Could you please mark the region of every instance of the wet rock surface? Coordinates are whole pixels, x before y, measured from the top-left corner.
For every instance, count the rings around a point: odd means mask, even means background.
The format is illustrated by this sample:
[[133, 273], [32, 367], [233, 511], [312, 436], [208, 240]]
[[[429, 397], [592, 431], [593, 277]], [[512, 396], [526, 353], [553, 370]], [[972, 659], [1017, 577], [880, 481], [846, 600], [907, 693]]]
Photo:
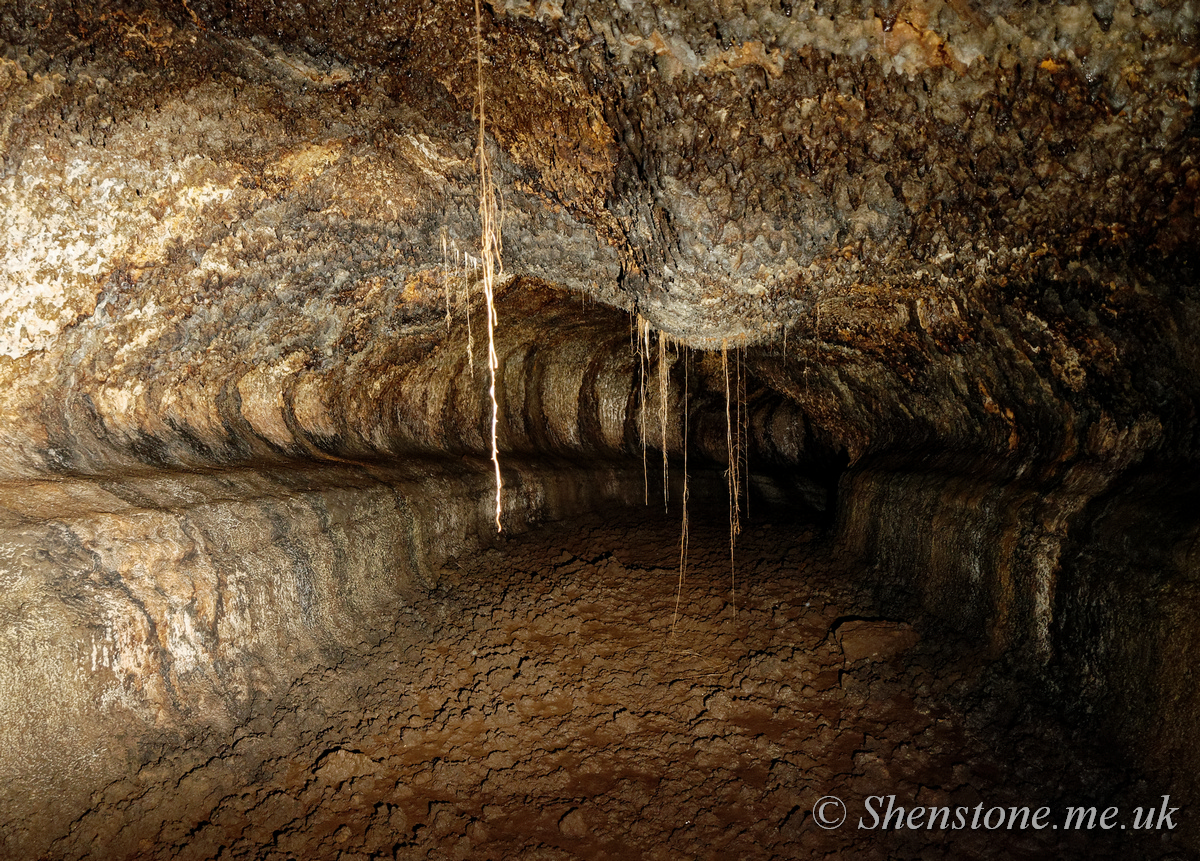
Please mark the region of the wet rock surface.
[[[866, 830], [855, 827], [868, 797], [894, 795], [899, 806], [1051, 806], [1055, 822], [1066, 804], [1119, 805], [1126, 818], [1135, 805], [1157, 803], [1157, 788], [1101, 762], [1092, 746], [1068, 733], [1046, 707], [997, 682], [979, 648], [885, 614], [855, 572], [836, 560], [822, 531], [796, 514], [746, 525], [734, 599], [722, 516], [693, 515], [687, 574], [679, 586], [677, 521], [645, 510], [637, 511], [552, 525], [447, 565], [440, 589], [410, 591], [391, 636], [306, 673], [278, 698], [257, 701], [245, 721], [185, 738], [148, 736], [127, 775], [101, 788], [42, 856], [46, 858], [280, 859], [483, 858], [1168, 858], [1170, 832]], [[840, 829], [822, 830], [812, 821], [815, 802], [830, 794], [844, 799], [851, 817]]]

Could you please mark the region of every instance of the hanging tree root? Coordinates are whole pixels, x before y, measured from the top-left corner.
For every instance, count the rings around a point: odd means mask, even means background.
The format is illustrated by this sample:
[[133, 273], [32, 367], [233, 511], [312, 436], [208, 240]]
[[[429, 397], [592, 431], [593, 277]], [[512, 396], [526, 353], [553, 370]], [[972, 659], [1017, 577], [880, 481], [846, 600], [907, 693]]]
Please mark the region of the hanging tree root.
[[496, 191], [486, 147], [485, 124], [485, 94], [483, 70], [483, 45], [480, 0], [475, 0], [478, 114], [478, 156], [480, 183], [481, 261], [487, 314], [489, 385], [489, 396], [492, 410], [491, 427], [491, 453], [495, 476], [495, 521], [498, 532], [502, 531], [501, 521], [503, 484], [500, 467], [498, 445], [498, 430], [499, 408], [496, 395], [496, 382], [498, 367], [498, 358], [495, 345], [495, 329], [497, 322], [494, 298], [496, 272], [499, 267], [502, 273], [501, 253], [502, 248]]

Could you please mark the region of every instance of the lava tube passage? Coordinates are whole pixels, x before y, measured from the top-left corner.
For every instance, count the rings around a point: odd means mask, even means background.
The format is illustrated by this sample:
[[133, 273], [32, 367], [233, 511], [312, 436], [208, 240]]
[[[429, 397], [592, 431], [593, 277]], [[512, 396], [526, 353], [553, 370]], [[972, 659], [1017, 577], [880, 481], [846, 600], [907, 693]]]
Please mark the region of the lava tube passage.
[[497, 0], [116, 0], [92, 4], [0, 0], [0, 730], [0, 858], [45, 861], [335, 861], [519, 859], [1158, 859], [1200, 859], [1200, 205], [1200, 6], [1180, 0], [1103, 0], [1086, 5], [907, 0], [903, 3]]

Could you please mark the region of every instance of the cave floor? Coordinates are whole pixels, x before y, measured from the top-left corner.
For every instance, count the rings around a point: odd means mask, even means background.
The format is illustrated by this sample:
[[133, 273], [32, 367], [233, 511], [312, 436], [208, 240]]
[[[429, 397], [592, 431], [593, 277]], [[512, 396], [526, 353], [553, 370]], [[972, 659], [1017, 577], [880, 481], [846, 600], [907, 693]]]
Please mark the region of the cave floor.
[[[1133, 789], [1089, 757], [1011, 691], [998, 695], [979, 650], [888, 620], [852, 571], [836, 561], [821, 531], [788, 518], [748, 522], [739, 541], [736, 615], [731, 604], [728, 536], [722, 514], [692, 516], [688, 566], [675, 625], [680, 525], [677, 518], [642, 511], [549, 525], [443, 567], [437, 588], [413, 594], [397, 614], [397, 629], [383, 641], [314, 669], [231, 731], [208, 730], [182, 744], [145, 744], [140, 769], [95, 794], [93, 806], [53, 845], [48, 858], [269, 859], [1002, 858], [1166, 857], [1171, 849], [1155, 834], [1046, 830], [871, 830], [866, 798], [893, 795], [899, 806], [1050, 806], [1054, 822], [1066, 803], [1126, 804]], [[813, 805], [825, 795], [843, 798], [850, 814], [842, 827], [825, 831], [813, 821]]]

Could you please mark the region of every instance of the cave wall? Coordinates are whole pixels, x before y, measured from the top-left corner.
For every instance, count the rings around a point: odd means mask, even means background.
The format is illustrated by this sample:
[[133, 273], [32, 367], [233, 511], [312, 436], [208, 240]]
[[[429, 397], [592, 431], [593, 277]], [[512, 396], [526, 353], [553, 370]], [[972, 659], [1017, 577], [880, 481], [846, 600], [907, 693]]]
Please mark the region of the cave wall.
[[1195, 613], [1200, 599], [1200, 535], [1196, 515], [1196, 491], [1193, 477], [1170, 470], [1150, 469], [1131, 475], [1092, 502], [1090, 512], [1064, 560], [1054, 638], [1060, 657], [1061, 689], [1072, 700], [1077, 720], [1101, 728], [1108, 742], [1131, 747], [1136, 757], [1175, 786], [1194, 788], [1195, 751], [1200, 741], [1197, 724], [1196, 641]]
[[[412, 593], [439, 587], [446, 565], [495, 541], [489, 473], [453, 464], [411, 463], [405, 467], [339, 465], [215, 471], [161, 471], [137, 477], [29, 482], [6, 494], [0, 517], [0, 644], [7, 658], [0, 672], [0, 766], [8, 779], [0, 809], [0, 847], [13, 858], [33, 854], [84, 809], [92, 794], [141, 762], [146, 739], [185, 739], [197, 733], [229, 730], [315, 665], [338, 665], [346, 653], [367, 649], [398, 626], [424, 624], [408, 608]], [[512, 533], [539, 521], [642, 500], [643, 475], [624, 468], [529, 465], [508, 472], [503, 521]]]
[[[478, 258], [475, 49], [484, 54], [489, 153], [503, 197], [503, 269], [498, 311], [500, 438], [506, 529], [650, 494], [641, 463], [668, 454], [677, 479], [685, 446], [697, 473], [725, 467], [725, 368], [744, 374], [750, 470], [774, 486], [834, 487], [833, 537], [902, 609], [977, 636], [1154, 769], [1174, 761], [1172, 785], [1192, 794], [1200, 755], [1190, 689], [1196, 515], [1198, 119], [1195, 4], [1103, 1], [1091, 5], [983, 3], [494, 3], [483, 7], [483, 44], [476, 46], [473, 5], [461, 2], [0, 4], [0, 428], [5, 591], [0, 636], [13, 661], [0, 682], [9, 727], [0, 754], [31, 786], [118, 762], [101, 748], [112, 727], [226, 721], [316, 655], [388, 627], [406, 589], [431, 583], [444, 559], [492, 539], [486, 360]], [[73, 740], [38, 767], [17, 765], [55, 736]], [[1145, 514], [1164, 510], [1147, 475], [1169, 474], [1170, 518]], [[4, 813], [12, 823], [44, 802], [36, 792]]]

